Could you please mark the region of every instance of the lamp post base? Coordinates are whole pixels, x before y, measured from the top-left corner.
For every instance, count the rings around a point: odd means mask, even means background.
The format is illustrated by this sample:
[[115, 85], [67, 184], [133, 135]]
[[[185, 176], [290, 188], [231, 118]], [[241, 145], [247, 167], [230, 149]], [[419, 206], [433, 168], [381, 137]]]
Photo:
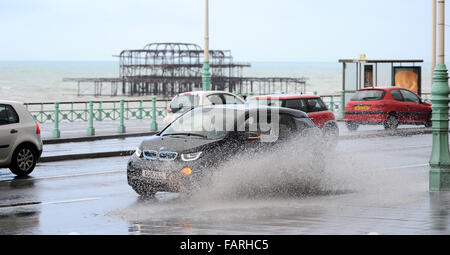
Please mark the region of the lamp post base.
[[429, 173], [429, 191], [432, 192], [446, 191], [450, 191], [450, 169], [440, 169], [442, 168], [434, 169], [432, 168]]

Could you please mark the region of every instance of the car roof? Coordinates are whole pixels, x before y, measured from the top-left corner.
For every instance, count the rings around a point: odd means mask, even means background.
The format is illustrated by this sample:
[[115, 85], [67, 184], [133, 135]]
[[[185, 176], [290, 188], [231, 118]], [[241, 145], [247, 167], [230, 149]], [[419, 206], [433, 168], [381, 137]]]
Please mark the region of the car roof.
[[203, 95], [207, 96], [208, 95], [221, 93], [224, 94], [231, 94], [232, 96], [232, 93], [225, 91], [192, 91], [188, 92], [184, 92], [177, 95], [199, 95], [197, 96]]
[[370, 90], [386, 90], [401, 89], [406, 89], [406, 88], [391, 86], [388, 86], [384, 87], [372, 87], [362, 88], [357, 91]]
[[23, 103], [18, 101], [2, 100], [0, 100], [0, 104], [4, 104], [17, 105], [23, 105]]
[[320, 98], [320, 96], [314, 95], [296, 94], [271, 94], [269, 95], [263, 95], [253, 96], [249, 99], [277, 99], [281, 100], [296, 99], [303, 99], [316, 98]]
[[211, 108], [218, 109], [228, 109], [232, 110], [249, 112], [253, 111], [264, 110], [277, 110], [281, 113], [286, 113], [291, 115], [297, 118], [303, 118], [308, 117], [306, 113], [302, 111], [289, 108], [282, 107], [278, 107], [262, 105], [258, 105], [238, 104], [227, 104], [225, 105], [213, 105], [201, 106], [194, 109], [199, 109], [197, 108], [207, 109]]

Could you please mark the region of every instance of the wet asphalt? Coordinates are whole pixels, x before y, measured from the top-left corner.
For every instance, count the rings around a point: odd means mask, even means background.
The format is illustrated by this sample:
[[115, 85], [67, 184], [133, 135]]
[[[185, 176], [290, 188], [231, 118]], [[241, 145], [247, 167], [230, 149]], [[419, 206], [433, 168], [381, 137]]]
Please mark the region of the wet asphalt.
[[[190, 198], [173, 193], [158, 193], [154, 199], [145, 199], [138, 196], [127, 184], [125, 168], [128, 157], [65, 161], [39, 164], [29, 178], [16, 178], [6, 169], [0, 169], [0, 234], [219, 234], [366, 234], [370, 233], [389, 234], [450, 234], [450, 193], [428, 193], [428, 162], [431, 151], [431, 135], [416, 135], [414, 136], [369, 138], [340, 141], [335, 150], [327, 155], [325, 170], [321, 175], [320, 192], [316, 194], [282, 194], [278, 195], [250, 194], [243, 196], [230, 196], [234, 188], [228, 188], [226, 180], [220, 187], [199, 191]], [[304, 159], [300, 156], [285, 166], [299, 167]], [[266, 166], [277, 171], [277, 161]], [[318, 185], [305, 181], [304, 185]]]

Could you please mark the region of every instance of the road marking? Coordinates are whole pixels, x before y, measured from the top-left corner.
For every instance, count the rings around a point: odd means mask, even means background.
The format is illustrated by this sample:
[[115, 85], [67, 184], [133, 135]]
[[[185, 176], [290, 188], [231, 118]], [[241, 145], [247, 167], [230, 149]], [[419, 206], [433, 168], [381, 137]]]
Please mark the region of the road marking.
[[374, 169], [375, 170], [389, 170], [398, 169], [413, 168], [417, 168], [422, 167], [429, 166], [428, 162], [427, 164], [422, 164], [406, 165], [402, 166], [386, 167]]
[[96, 200], [100, 200], [102, 198], [98, 197], [93, 197], [89, 198], [76, 199], [68, 200], [57, 201], [45, 202], [30, 202], [14, 204], [6, 205], [0, 205], [0, 209], [6, 209], [24, 207], [28, 207], [42, 205], [48, 205], [61, 204], [70, 203], [83, 202]]
[[[19, 179], [17, 180], [24, 181], [33, 181], [37, 180], [54, 179], [62, 178], [75, 177], [87, 176], [98, 175], [107, 174], [122, 173], [127, 171], [125, 170], [114, 170], [110, 171], [94, 172], [87, 173], [71, 174], [54, 176], [40, 177], [31, 178], [27, 179]], [[8, 180], [4, 180], [0, 181], [1, 182], [9, 182], [14, 181], [10, 179]]]
[[[417, 145], [413, 146], [408, 146], [398, 147], [382, 148], [378, 150], [380, 151], [396, 151], [412, 149], [417, 149], [430, 148], [433, 146], [431, 145]], [[359, 150], [345, 151], [342, 152], [349, 152], [353, 153], [362, 152], [370, 152], [374, 150], [372, 149], [368, 149], [364, 150], [364, 149], [363, 150]]]

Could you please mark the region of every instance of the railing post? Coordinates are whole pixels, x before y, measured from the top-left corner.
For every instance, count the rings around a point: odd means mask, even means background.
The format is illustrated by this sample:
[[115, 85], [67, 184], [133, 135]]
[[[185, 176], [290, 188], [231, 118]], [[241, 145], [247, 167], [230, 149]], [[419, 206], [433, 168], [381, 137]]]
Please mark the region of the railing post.
[[157, 131], [158, 129], [156, 119], [156, 96], [153, 96], [152, 99], [152, 114], [151, 129], [149, 130], [153, 131]]
[[52, 135], [53, 138], [60, 138], [59, 121], [59, 102], [55, 102], [54, 107], [54, 127]]
[[102, 101], [99, 101], [98, 112], [98, 120], [101, 121], [103, 120], [103, 114]]
[[330, 102], [329, 106], [330, 104], [330, 110], [334, 112], [334, 97], [335, 96], [331, 95]]
[[122, 98], [120, 101], [120, 115], [119, 113], [120, 120], [120, 124], [118, 130], [119, 133], [125, 133], [126, 131], [126, 129], [124, 123], [124, 101]]
[[139, 105], [139, 112], [138, 119], [143, 119], [143, 100], [140, 100]]
[[44, 119], [43, 118], [45, 113], [44, 112], [44, 108], [43, 103], [41, 103], [40, 112], [41, 123], [43, 123]]
[[95, 130], [93, 126], [94, 114], [94, 109], [93, 111], [94, 105], [93, 107], [93, 102], [91, 99], [89, 102], [89, 125], [87, 131], [87, 135], [90, 136], [94, 136], [95, 134]]
[[345, 103], [345, 93], [342, 89], [341, 91], [340, 94], [340, 106], [339, 119], [344, 119]]

